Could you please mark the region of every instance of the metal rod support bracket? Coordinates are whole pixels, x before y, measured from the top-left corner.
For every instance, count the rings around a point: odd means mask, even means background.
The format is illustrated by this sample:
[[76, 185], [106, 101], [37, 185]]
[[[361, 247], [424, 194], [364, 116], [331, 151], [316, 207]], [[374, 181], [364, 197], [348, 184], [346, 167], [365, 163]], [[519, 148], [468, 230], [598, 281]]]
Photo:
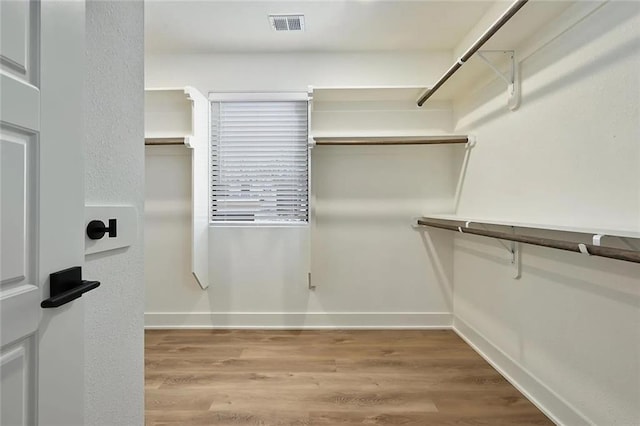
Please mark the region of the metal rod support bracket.
[[316, 288], [317, 287], [313, 284], [312, 283], [312, 275], [310, 271], [308, 274], [308, 289], [311, 290], [315, 290]]
[[470, 149], [476, 146], [477, 141], [477, 137], [474, 135], [468, 135], [467, 137], [467, 141], [466, 146], [465, 144], [466, 149]]
[[418, 222], [418, 220], [422, 218], [420, 217], [412, 217], [411, 220], [410, 225], [412, 229], [420, 231], [424, 231], [426, 227], [427, 226], [421, 225]]
[[[511, 241], [508, 246], [503, 240], [496, 238], [496, 241], [501, 245], [509, 252], [510, 256], [510, 264], [515, 268], [513, 278], [517, 279], [521, 278], [521, 246], [519, 242]], [[483, 229], [488, 230], [485, 224], [480, 224]], [[515, 229], [512, 225], [511, 229], [512, 233], [515, 233]], [[465, 227], [469, 227], [469, 221], [467, 221]]]
[[[490, 67], [499, 78], [507, 84], [507, 105], [509, 109], [513, 111], [517, 109], [520, 103], [520, 82], [517, 63], [514, 50], [484, 50], [477, 52], [478, 57]], [[484, 53], [498, 53], [505, 56], [510, 64], [510, 71], [506, 76]]]
[[514, 274], [512, 278], [517, 279], [521, 278], [521, 244], [518, 242], [512, 241], [510, 250], [511, 256], [511, 263], [514, 268]]
[[[510, 263], [514, 268], [513, 278], [517, 279], [521, 278], [521, 243], [512, 240], [508, 246], [501, 238], [494, 238], [503, 248], [509, 252], [510, 256]], [[466, 229], [470, 229], [472, 221], [466, 221], [464, 226], [457, 226], [457, 232], [464, 234]], [[418, 224], [419, 218], [412, 218], [412, 228], [418, 230], [423, 230], [426, 226]], [[485, 224], [481, 223], [476, 223], [486, 230], [488, 230]], [[515, 228], [511, 227], [512, 232], [515, 233]]]

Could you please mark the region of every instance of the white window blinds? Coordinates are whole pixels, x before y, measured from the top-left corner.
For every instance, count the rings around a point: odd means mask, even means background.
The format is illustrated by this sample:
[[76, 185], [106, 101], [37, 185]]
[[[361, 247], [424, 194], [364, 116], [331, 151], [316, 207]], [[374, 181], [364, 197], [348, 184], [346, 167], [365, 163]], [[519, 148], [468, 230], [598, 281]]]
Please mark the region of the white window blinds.
[[306, 101], [269, 101], [247, 102], [230, 101], [226, 102], [212, 102], [211, 135], [212, 139], [211, 178], [212, 185], [211, 210], [211, 222], [216, 223], [223, 222], [246, 223], [306, 223], [308, 218], [308, 129], [307, 125], [308, 105]]

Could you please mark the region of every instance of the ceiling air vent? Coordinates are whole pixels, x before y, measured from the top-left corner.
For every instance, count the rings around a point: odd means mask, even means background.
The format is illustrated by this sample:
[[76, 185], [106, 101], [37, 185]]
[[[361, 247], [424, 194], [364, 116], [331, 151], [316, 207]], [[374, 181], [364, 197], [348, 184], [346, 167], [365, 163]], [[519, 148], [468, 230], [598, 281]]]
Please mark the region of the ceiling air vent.
[[272, 27], [275, 31], [304, 31], [304, 15], [269, 15], [269, 20]]

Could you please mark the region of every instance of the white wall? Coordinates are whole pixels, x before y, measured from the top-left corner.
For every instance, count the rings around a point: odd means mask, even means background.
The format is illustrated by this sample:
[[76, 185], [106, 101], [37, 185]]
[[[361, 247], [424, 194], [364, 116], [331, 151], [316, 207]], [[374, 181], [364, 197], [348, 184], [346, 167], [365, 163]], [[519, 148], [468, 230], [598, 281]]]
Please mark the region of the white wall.
[[143, 123], [143, 3], [139, 1], [116, 2], [87, 1], [87, 55], [86, 102], [85, 196], [87, 204], [134, 205], [139, 211], [139, 234], [131, 247], [87, 256], [83, 272], [86, 277], [102, 281], [97, 296], [86, 299], [85, 340], [85, 389], [86, 393], [85, 424], [99, 426], [121, 426], [142, 425], [144, 421], [143, 303], [144, 297], [142, 218], [144, 190]]
[[[495, 82], [458, 106], [457, 130], [474, 132], [479, 140], [471, 155], [459, 203], [458, 214], [465, 216], [601, 228], [640, 229], [640, 148], [639, 139], [640, 76], [639, 3], [613, 1], [522, 62], [522, 106], [514, 113], [505, 108], [503, 83]], [[558, 421], [567, 424], [629, 425], [640, 424], [640, 265], [524, 245], [522, 279], [512, 280], [506, 252], [497, 242], [483, 237], [456, 237], [454, 250], [455, 326]]]
[[[210, 228], [211, 287], [205, 292], [187, 275], [189, 256], [177, 248], [172, 259], [167, 254], [175, 247], [184, 247], [188, 237], [188, 223], [182, 215], [188, 201], [188, 162], [180, 156], [173, 161], [153, 153], [154, 148], [147, 148], [147, 200], [154, 200], [147, 203], [146, 322], [147, 326], [260, 326], [283, 327], [326, 326], [360, 327], [373, 326], [443, 326], [451, 323], [451, 236], [444, 234], [436, 238], [440, 259], [432, 265], [420, 234], [410, 228], [411, 219], [426, 209], [445, 210], [451, 208], [456, 176], [449, 170], [453, 154], [460, 154], [447, 146], [434, 147], [374, 148], [316, 147], [312, 155], [313, 192], [317, 198], [317, 229], [313, 234], [312, 252], [314, 292], [307, 289], [307, 274], [309, 270], [309, 240], [307, 228]], [[308, 86], [420, 85], [433, 80], [448, 65], [449, 53], [349, 54], [192, 55], [147, 57], [146, 87], [195, 86], [204, 93], [214, 90], [227, 91], [306, 91]], [[313, 131], [376, 132], [404, 130], [391, 122], [381, 125], [381, 115], [364, 110], [349, 113], [349, 121], [340, 115], [325, 114]], [[439, 104], [430, 120], [415, 124], [415, 131], [451, 131], [451, 108]], [[170, 224], [168, 213], [169, 205], [154, 204], [168, 186], [174, 201], [181, 200]], [[170, 181], [179, 175], [180, 183]]]
[[435, 79], [450, 63], [450, 52], [366, 53], [355, 53], [227, 54], [208, 55], [204, 54], [162, 55], [148, 55], [145, 59], [146, 69], [145, 82], [146, 88], [194, 86], [205, 94], [210, 91], [306, 91], [309, 85], [320, 86], [333, 86], [422, 85]]
[[146, 290], [145, 295], [146, 313], [151, 306], [160, 311], [174, 311], [173, 302], [178, 297], [196, 301], [206, 293], [201, 290], [191, 272], [191, 150], [184, 146], [146, 146], [145, 151], [145, 213], [144, 217], [145, 239], [145, 276]]

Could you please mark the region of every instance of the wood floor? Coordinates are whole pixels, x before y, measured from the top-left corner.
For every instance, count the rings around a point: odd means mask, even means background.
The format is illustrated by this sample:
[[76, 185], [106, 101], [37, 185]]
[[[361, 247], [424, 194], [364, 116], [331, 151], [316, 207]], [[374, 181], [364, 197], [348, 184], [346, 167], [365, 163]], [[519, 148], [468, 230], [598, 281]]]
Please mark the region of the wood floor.
[[146, 394], [146, 422], [148, 426], [171, 425], [497, 425], [549, 425], [554, 424], [451, 331], [266, 331], [154, 330], [145, 332]]

